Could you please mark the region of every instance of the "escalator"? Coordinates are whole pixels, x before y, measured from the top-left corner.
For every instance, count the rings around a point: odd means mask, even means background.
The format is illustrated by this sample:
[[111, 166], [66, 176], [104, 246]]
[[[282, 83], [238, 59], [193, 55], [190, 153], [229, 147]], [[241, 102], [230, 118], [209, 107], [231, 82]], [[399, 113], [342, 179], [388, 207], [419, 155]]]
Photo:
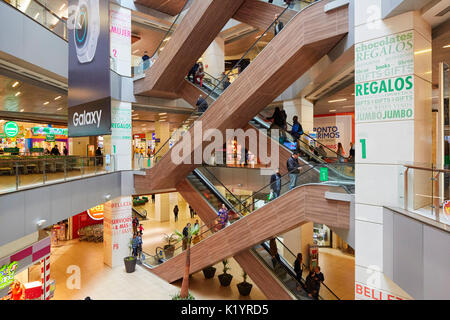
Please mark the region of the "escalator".
[[[244, 244], [253, 242], [252, 254], [264, 263], [273, 276], [280, 281], [289, 293], [298, 299], [309, 299], [305, 292], [296, 290], [301, 285], [297, 282], [288, 254], [292, 255], [289, 249], [280, 250], [280, 263], [279, 268], [274, 268], [269, 260], [268, 253], [270, 249], [265, 240], [275, 235], [280, 234], [298, 225], [297, 221], [277, 229], [276, 221], [282, 220], [286, 222], [282, 215], [277, 216], [270, 212], [269, 207], [274, 205], [278, 207], [289, 205], [289, 199], [276, 199], [262, 205], [260, 199], [255, 198], [254, 202], [247, 201], [245, 204], [223, 185], [205, 168], [196, 170], [187, 177], [188, 181], [214, 210], [213, 216], [217, 214], [217, 209], [222, 202], [232, 211], [236, 214], [230, 225], [220, 230], [211, 218], [201, 229], [201, 241], [191, 247], [191, 269], [192, 273], [196, 272], [207, 266], [234, 255], [246, 249], [251, 249]], [[170, 282], [177, 280], [182, 276], [183, 253], [179, 243], [175, 250], [176, 256], [169, 260], [161, 259], [156, 263], [144, 262], [154, 273]], [[247, 237], [253, 228], [258, 226], [258, 217], [271, 226], [270, 230], [266, 230], [259, 241], [254, 238]], [[293, 192], [293, 199], [300, 194], [296, 193], [301, 190], [302, 186], [289, 191], [287, 185], [289, 181], [284, 176], [282, 185], [283, 197]], [[338, 224], [348, 218], [348, 214], [339, 215], [340, 210], [336, 207], [332, 214], [333, 218], [329, 222], [335, 219]], [[240, 233], [238, 228], [233, 227], [238, 225], [247, 225], [247, 233]], [[218, 185], [226, 190], [227, 197], [220, 193], [216, 187]], [[320, 215], [312, 209], [311, 216], [321, 221]], [[326, 208], [326, 204], [319, 204], [324, 209], [322, 214], [327, 214], [331, 208]], [[224, 236], [224, 232], [233, 229], [237, 229], [232, 232], [232, 237]], [[239, 202], [239, 206], [234, 205], [228, 200], [230, 197]], [[312, 201], [319, 201], [316, 194], [311, 194]], [[293, 203], [292, 211], [299, 207], [298, 203]], [[269, 209], [264, 215], [260, 212], [265, 208]], [[214, 247], [221, 242], [219, 251]], [[229, 247], [235, 247], [235, 251], [228, 251]], [[303, 176], [301, 181], [306, 180], [307, 172]], [[282, 241], [277, 239], [278, 243], [282, 245]], [[258, 193], [266, 193], [263, 189]], [[328, 191], [327, 185], [322, 186]], [[208, 243], [215, 238], [214, 243]], [[293, 214], [288, 214], [292, 219]], [[313, 188], [318, 186], [309, 185]], [[305, 281], [304, 276], [301, 281]]]
[[[284, 28], [277, 34], [227, 88], [223, 86], [225, 79], [219, 84], [215, 86], [214, 91], [225, 89], [215, 102], [210, 105], [206, 112], [199, 114], [195, 111], [182, 126], [174, 132], [170, 139], [173, 145], [184, 139], [187, 130], [192, 137], [194, 133], [193, 123], [201, 120], [202, 131], [205, 132], [209, 129], [218, 129], [224, 134], [226, 129], [235, 129], [242, 128], [257, 114], [277, 97], [307, 70], [316, 63], [348, 33], [348, 6], [343, 6], [331, 11], [325, 10], [325, 5], [330, 1], [322, 0], [313, 3], [302, 10], [284, 24]], [[135, 183], [136, 188], [148, 193], [152, 193], [173, 188], [199, 165], [185, 162], [176, 164], [171, 161], [173, 148], [167, 148], [169, 140], [160, 147], [155, 156], [154, 166], [146, 171], [146, 176], [136, 176]], [[253, 46], [239, 60], [248, 59], [251, 50], [262, 37], [259, 37]], [[276, 22], [284, 18], [281, 14], [269, 27], [266, 31], [270, 32]], [[320, 27], [321, 32], [308, 32]], [[193, 151], [191, 147], [191, 152], [183, 157], [192, 156]], [[159, 172], [153, 175], [152, 171]]]
[[132, 207], [132, 211], [133, 217], [138, 217], [139, 220], [147, 220], [147, 211], [144, 209], [139, 209], [139, 210], [134, 207]]

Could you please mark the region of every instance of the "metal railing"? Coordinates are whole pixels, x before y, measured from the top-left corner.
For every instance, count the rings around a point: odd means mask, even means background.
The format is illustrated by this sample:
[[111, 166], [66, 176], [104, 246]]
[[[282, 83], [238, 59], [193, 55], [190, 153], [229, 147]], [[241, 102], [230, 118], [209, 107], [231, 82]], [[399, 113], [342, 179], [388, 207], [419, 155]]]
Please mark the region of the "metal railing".
[[36, 0], [27, 1], [19, 0], [4, 0], [2, 1], [10, 5], [23, 13], [27, 16], [43, 26], [57, 35], [67, 41], [67, 21], [57, 15], [38, 1]]
[[85, 157], [77, 156], [42, 156], [34, 157], [4, 156], [0, 157], [0, 193], [5, 193], [37, 187], [48, 184], [58, 183], [95, 175], [108, 173], [116, 171], [115, 157], [110, 155], [100, 156]]

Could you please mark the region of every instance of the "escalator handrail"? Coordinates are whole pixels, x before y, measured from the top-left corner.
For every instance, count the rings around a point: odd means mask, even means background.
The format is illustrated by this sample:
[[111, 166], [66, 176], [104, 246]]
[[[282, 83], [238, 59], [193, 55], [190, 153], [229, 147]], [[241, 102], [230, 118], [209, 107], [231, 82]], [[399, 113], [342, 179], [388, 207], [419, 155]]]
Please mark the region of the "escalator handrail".
[[175, 25], [178, 20], [178, 19], [187, 6], [187, 4], [192, 0], [186, 0], [185, 3], [180, 11], [165, 34], [158, 46], [155, 50], [151, 57], [152, 58], [156, 55], [164, 42], [164, 41], [171, 32]]
[[[222, 82], [227, 78], [234, 68], [236, 68], [239, 64], [256, 45], [262, 38], [262, 36], [261, 36], [257, 38], [257, 39], [250, 47], [242, 56], [234, 66], [232, 69], [230, 69], [228, 73], [222, 77], [222, 79], [214, 88], [205, 98], [206, 101], [215, 91]], [[283, 15], [288, 9], [289, 11], [289, 7], [287, 4], [286, 6], [283, 10], [278, 16], [269, 26], [262, 34], [263, 35], [269, 31], [273, 26]], [[169, 142], [172, 137], [172, 134], [161, 146], [155, 153], [152, 157], [156, 157], [158, 154]], [[299, 11], [298, 11], [294, 17], [292, 17], [290, 21], [297, 15], [304, 10], [315, 3], [312, 3], [307, 6]], [[282, 33], [286, 26], [284, 26], [284, 28], [278, 33]], [[203, 115], [203, 114], [196, 120], [198, 121]]]
[[147, 217], [146, 213], [145, 215], [143, 214], [139, 211], [133, 207], [132, 206], [132, 211], [133, 211], [143, 218], [146, 218]]
[[[286, 249], [295, 259], [296, 257], [296, 255], [281, 241], [278, 237], [274, 238], [282, 245], [284, 249]], [[339, 300], [341, 299], [326, 285], [323, 281], [322, 283], [327, 289], [330, 292]], [[308, 270], [309, 268], [303, 262], [303, 267], [307, 269]]]

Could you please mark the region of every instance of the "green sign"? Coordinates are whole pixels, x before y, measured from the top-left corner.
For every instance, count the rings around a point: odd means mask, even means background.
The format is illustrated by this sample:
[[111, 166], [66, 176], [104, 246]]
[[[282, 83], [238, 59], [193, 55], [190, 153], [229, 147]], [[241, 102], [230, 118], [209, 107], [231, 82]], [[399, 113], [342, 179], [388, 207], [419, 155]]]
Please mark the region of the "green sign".
[[362, 159], [366, 159], [366, 139], [360, 139], [361, 145], [362, 149], [361, 147], [362, 153]]
[[20, 151], [20, 149], [18, 148], [4, 148], [4, 152], [7, 153], [19, 153]]
[[16, 137], [19, 133], [19, 127], [16, 122], [10, 121], [8, 122], [6, 122], [4, 126], [4, 132], [6, 135], [6, 136], [11, 138]]
[[54, 142], [55, 140], [55, 134], [46, 134], [46, 141], [49, 142]]
[[13, 262], [8, 265], [4, 265], [4, 266], [0, 268], [0, 290], [5, 288], [9, 286], [13, 283], [15, 274], [18, 267], [18, 263], [17, 262]]
[[30, 152], [34, 153], [33, 152], [39, 153], [43, 153], [44, 152], [44, 148], [32, 148], [31, 147]]
[[33, 135], [46, 135], [50, 134], [57, 135], [63, 135], [67, 136], [68, 134], [68, 129], [61, 128], [43, 127], [33, 127], [32, 130]]
[[326, 167], [321, 167], [320, 170], [320, 181], [325, 182], [323, 181], [328, 181], [328, 168]]

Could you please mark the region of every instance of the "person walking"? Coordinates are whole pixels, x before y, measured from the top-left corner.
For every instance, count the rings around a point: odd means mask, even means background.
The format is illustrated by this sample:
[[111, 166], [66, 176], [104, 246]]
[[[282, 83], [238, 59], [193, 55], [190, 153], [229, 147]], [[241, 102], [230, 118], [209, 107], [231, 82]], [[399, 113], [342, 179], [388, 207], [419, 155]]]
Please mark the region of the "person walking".
[[275, 238], [271, 238], [269, 241], [269, 248], [270, 254], [272, 258], [272, 263], [274, 268], [275, 268], [280, 260], [280, 256], [279, 256], [276, 242]]
[[203, 97], [201, 94], [200, 94], [196, 103], [197, 109], [197, 111], [203, 113], [207, 110], [209, 106], [207, 102]]
[[196, 72], [195, 78], [195, 82], [199, 81], [198, 82], [200, 85], [200, 87], [203, 87], [203, 79], [205, 75], [204, 70], [203, 63], [201, 62], [198, 63], [198, 68]]
[[57, 145], [55, 144], [51, 151], [51, 155], [60, 156], [60, 152]]
[[183, 251], [187, 249], [189, 233], [189, 229], [191, 225], [192, 224], [188, 223], [187, 224], [184, 228], [182, 232], [183, 236], [182, 245], [182, 249]]
[[298, 253], [296, 259], [294, 263], [294, 270], [296, 274], [296, 278], [300, 285], [300, 287], [297, 287], [297, 290], [300, 290], [302, 287], [306, 292], [306, 287], [302, 282], [303, 266], [302, 253]]
[[279, 16], [277, 13], [274, 17], [275, 21], [274, 28], [274, 32], [275, 36], [282, 30], [284, 26], [282, 21], [280, 21]]
[[68, 150], [65, 145], [63, 148], [63, 154], [66, 156], [68, 156]]
[[173, 210], [175, 222], [179, 221], [178, 220], [178, 216], [179, 210], [178, 205], [175, 205], [174, 209]]
[[141, 257], [142, 249], [142, 245], [143, 243], [141, 235], [139, 235], [139, 232], [136, 236], [137, 247], [136, 252], [136, 256], [140, 258]]
[[222, 204], [221, 207], [218, 212], [218, 222], [220, 226], [220, 229], [222, 229], [227, 225], [228, 221], [228, 210], [225, 205], [226, 204]]
[[290, 183], [289, 190], [291, 190], [296, 187], [298, 176], [300, 172], [299, 167], [300, 166], [298, 160], [299, 154], [296, 150], [292, 155], [287, 161], [287, 168], [289, 175], [290, 179]]
[[143, 68], [144, 72], [146, 70], [150, 67], [150, 57], [148, 56], [148, 52], [146, 51], [144, 51], [144, 55], [142, 57]]
[[337, 151], [337, 155], [339, 163], [344, 163], [345, 160], [344, 155], [345, 153], [343, 148], [342, 143], [339, 142], [338, 145]]
[[312, 295], [314, 299], [318, 300], [319, 298], [320, 287], [324, 280], [324, 276], [322, 272], [320, 271], [320, 267], [318, 266], [316, 266], [314, 272], [314, 292]]
[[281, 175], [278, 169], [277, 169], [275, 173], [271, 176], [270, 181], [270, 186], [273, 196], [271, 199], [271, 200], [275, 199], [280, 196], [281, 188]]
[[354, 170], [355, 154], [355, 148], [353, 142], [350, 142], [350, 146], [348, 162], [352, 163], [351, 167], [351, 171], [353, 174]]
[[139, 224], [139, 229], [138, 227], [139, 231], [139, 234], [142, 238], [143, 232], [144, 229], [142, 224]]
[[137, 217], [134, 217], [132, 221], [133, 233], [133, 234], [137, 234], [138, 229], [139, 221]]
[[194, 218], [194, 210], [189, 204], [189, 208], [190, 214], [191, 219]]
[[293, 119], [292, 129], [290, 133], [291, 133], [292, 137], [296, 140], [298, 140], [303, 133], [303, 129], [301, 125], [298, 121], [298, 116], [294, 116]]
[[281, 132], [281, 136], [283, 136], [283, 128], [285, 123], [284, 116], [279, 107], [276, 107], [272, 116], [265, 119], [268, 120], [272, 120], [272, 123], [269, 129], [269, 133], [271, 134], [271, 130], [274, 129], [279, 129]]
[[[196, 62], [189, 72], [188, 75], [188, 80], [195, 84], [195, 79], [197, 71], [199, 67], [199, 64]], [[191, 79], [192, 76], [192, 81]]]
[[137, 234], [135, 233], [133, 234], [132, 245], [132, 255], [135, 257], [137, 257], [138, 243], [139, 239], [137, 239]]

